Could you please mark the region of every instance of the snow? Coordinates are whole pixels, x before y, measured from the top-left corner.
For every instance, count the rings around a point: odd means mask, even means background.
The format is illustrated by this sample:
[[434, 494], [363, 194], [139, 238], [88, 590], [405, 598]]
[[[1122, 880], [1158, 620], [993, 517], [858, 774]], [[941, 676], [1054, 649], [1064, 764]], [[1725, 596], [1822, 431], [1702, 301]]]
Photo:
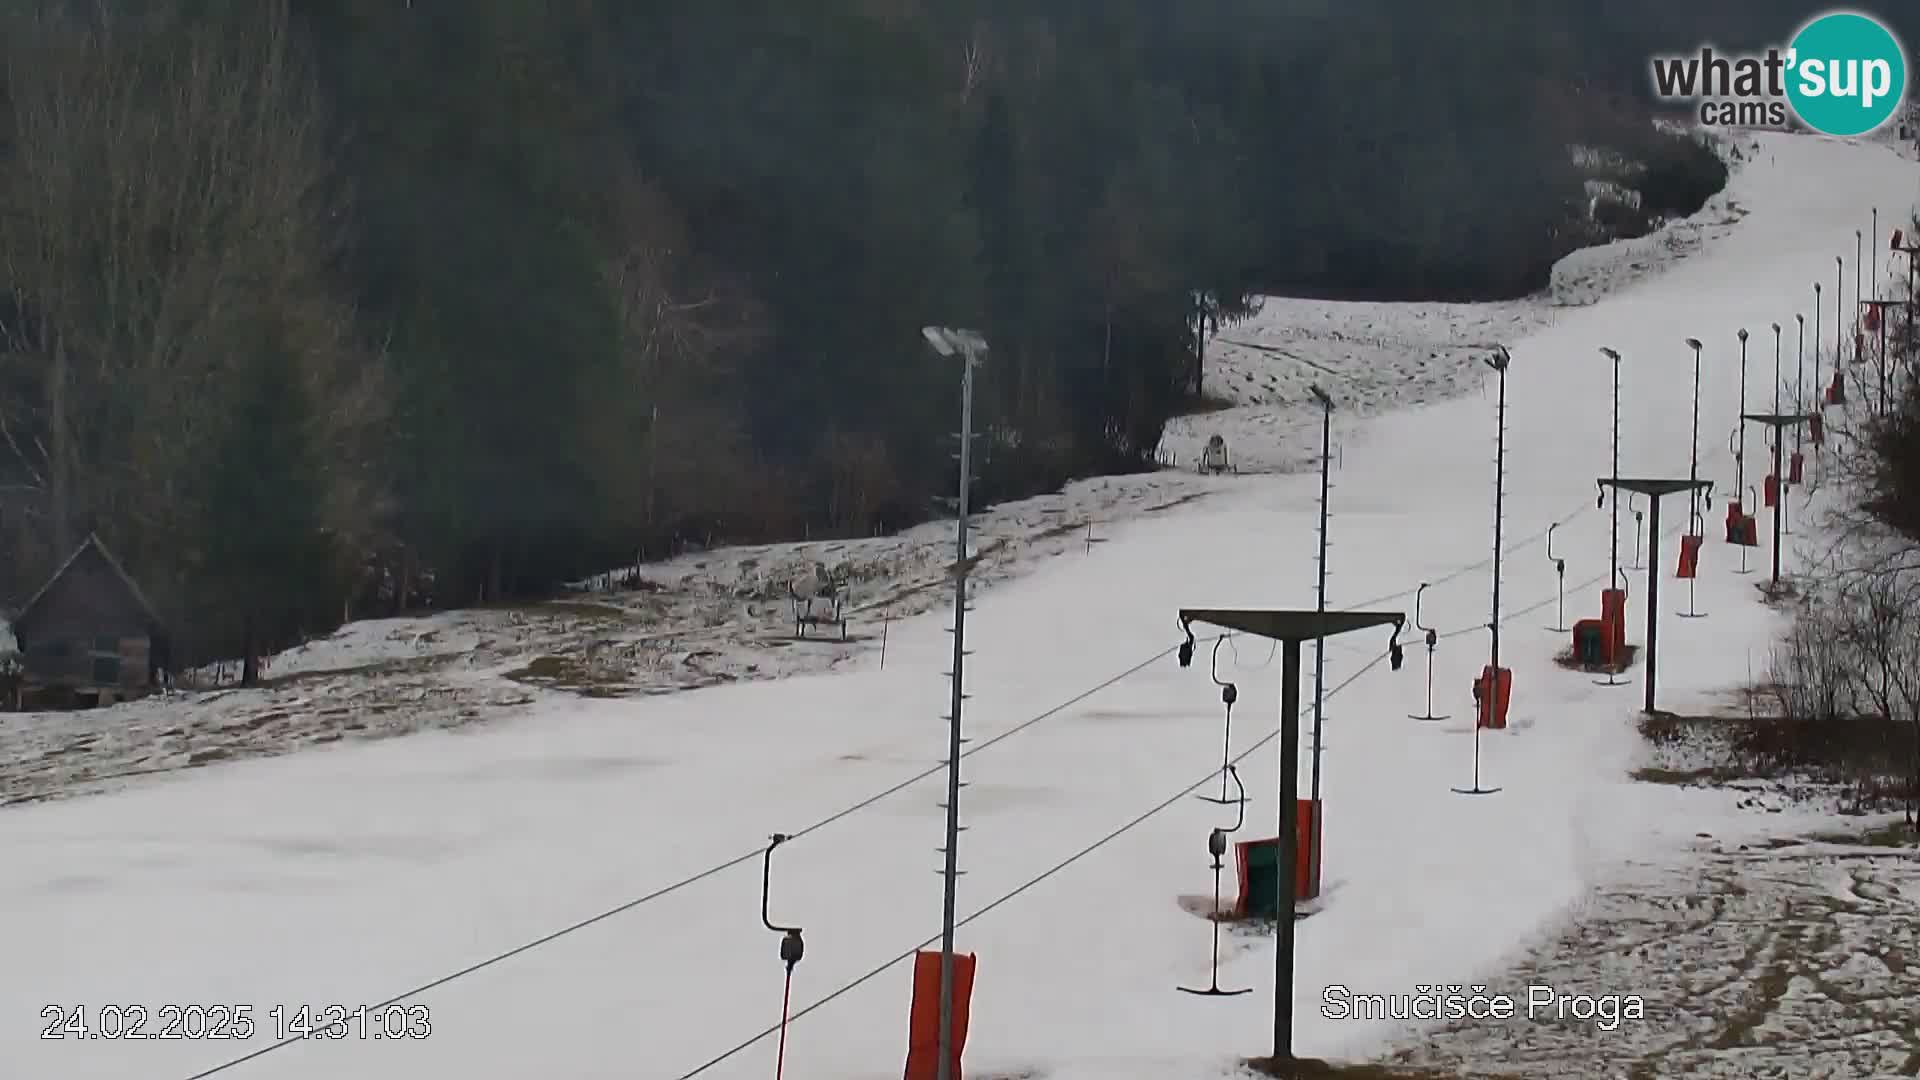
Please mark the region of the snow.
[[1203, 391], [1227, 408], [1171, 422], [1161, 449], [1181, 465], [1192, 466], [1210, 434], [1222, 434], [1241, 472], [1291, 471], [1311, 466], [1320, 452], [1319, 409], [1307, 389], [1317, 382], [1336, 399], [1335, 455], [1342, 458], [1353, 426], [1380, 414], [1460, 396], [1485, 385], [1487, 371], [1481, 361], [1491, 342], [1511, 342], [1550, 329], [1558, 319], [1646, 279], [1730, 233], [1747, 213], [1734, 188], [1714, 195], [1700, 213], [1642, 237], [1573, 252], [1556, 264], [1548, 290], [1520, 301], [1478, 304], [1329, 303], [1315, 300], [1267, 298], [1251, 319], [1225, 327], [1209, 343]]
[[[950, 605], [951, 523], [942, 520], [888, 536], [696, 551], [633, 575], [623, 570], [582, 581], [573, 601], [358, 622], [265, 661], [263, 690], [235, 694], [237, 663], [186, 674], [180, 692], [93, 711], [16, 716], [0, 729], [0, 805], [114, 790], [171, 771], [349, 741], [461, 728], [544, 706], [558, 695], [635, 696], [881, 664], [892, 622]], [[973, 519], [976, 588], [1006, 583], [1051, 560], [1096, 549], [1116, 526], [1238, 489], [1233, 479], [1199, 476], [1190, 469], [1209, 433], [1227, 430], [1230, 451], [1244, 471], [1311, 470], [1319, 452], [1317, 419], [1304, 388], [1317, 379], [1338, 399], [1335, 460], [1341, 469], [1358, 420], [1484, 388], [1483, 345], [1549, 326], [1557, 310], [1592, 303], [1722, 236], [1742, 211], [1723, 193], [1699, 215], [1644, 238], [1576, 252], [1557, 265], [1551, 291], [1516, 305], [1346, 304], [1269, 299], [1260, 317], [1235, 327], [1216, 346], [1209, 361], [1207, 391], [1230, 409], [1170, 424], [1161, 450], [1182, 469], [1078, 481], [1059, 493], [994, 507]], [[816, 562], [850, 581], [848, 641], [832, 631], [795, 642], [787, 585]]]
[[[392, 722], [412, 737], [358, 740], [142, 778], [110, 794], [20, 804], [1, 812], [4, 1009], [17, 1025], [0, 1043], [5, 1076], [184, 1079], [272, 1043], [271, 1009], [380, 1002], [602, 912], [618, 913], [405, 999], [431, 1011], [427, 1039], [302, 1041], [238, 1065], [221, 1077], [680, 1077], [775, 1022], [782, 992], [777, 936], [760, 926], [760, 850], [775, 831], [799, 835], [773, 855], [771, 918], [805, 926], [786, 1074], [837, 1079], [898, 1076], [907, 1037], [908, 953], [937, 932], [949, 638], [937, 526], [904, 537], [698, 554], [643, 572], [661, 587], [592, 595], [555, 610], [363, 625], [279, 663], [286, 683], [265, 691], [206, 692], [73, 718], [7, 718], [1, 752], [131, 764], [226, 734], [236, 758], [315, 741], [303, 715], [330, 708], [361, 724], [394, 695], [445, 719]], [[1746, 210], [1677, 262], [1594, 303], [1534, 313], [1272, 303], [1243, 339], [1351, 355], [1339, 388], [1343, 445], [1334, 479], [1329, 603], [1406, 612], [1421, 581], [1425, 619], [1449, 634], [1433, 656], [1439, 724], [1420, 724], [1426, 655], [1411, 632], [1403, 671], [1382, 663], [1384, 628], [1337, 638], [1327, 648], [1326, 901], [1299, 929], [1296, 1050], [1318, 1056], [1373, 1055], [1410, 1036], [1396, 1020], [1329, 1020], [1318, 1009], [1326, 986], [1401, 996], [1430, 985], [1647, 995], [1649, 1019], [1623, 1038], [1528, 1021], [1431, 1032], [1433, 1060], [1665, 1053], [1693, 1075], [1767, 1075], [1817, 1031], [1828, 1074], [1893, 1045], [1870, 1020], [1841, 1031], [1831, 1001], [1852, 992], [1897, 1016], [1909, 987], [1848, 950], [1915, 902], [1909, 864], [1810, 845], [1800, 863], [1857, 883], [1810, 909], [1739, 843], [1814, 819], [1742, 809], [1734, 792], [1637, 784], [1639, 684], [1614, 690], [1555, 666], [1557, 583], [1543, 533], [1567, 562], [1567, 618], [1596, 614], [1609, 534], [1593, 483], [1607, 468], [1611, 345], [1622, 352], [1623, 474], [1685, 473], [1691, 420], [1689, 333], [1708, 341], [1701, 405], [1702, 475], [1731, 483], [1724, 438], [1738, 412], [1734, 328], [1786, 320], [1869, 206], [1906, 206], [1914, 173], [1884, 147], [1763, 135], [1769, 158], [1740, 171], [1726, 201]], [[979, 550], [1006, 538], [969, 615], [959, 949], [978, 952], [967, 1075], [1123, 1080], [1219, 1076], [1269, 1047], [1272, 940], [1232, 932], [1220, 981], [1257, 992], [1216, 1001], [1175, 992], [1207, 981], [1211, 928], [1188, 901], [1212, 889], [1204, 839], [1233, 816], [1189, 796], [1218, 784], [1221, 714], [1204, 638], [1192, 670], [1173, 663], [1178, 608], [1312, 604], [1315, 476], [1165, 474], [1092, 483], [989, 520]], [[1678, 711], [1718, 707], [1777, 627], [1725, 545], [1710, 542], [1695, 599], [1707, 620], [1670, 618], [1686, 600], [1668, 573], [1686, 512], [1671, 499], [1663, 525], [1661, 706]], [[1514, 670], [1514, 726], [1477, 741], [1490, 797], [1461, 797], [1474, 763], [1467, 683], [1486, 660], [1493, 433], [1491, 394], [1462, 347], [1483, 334], [1511, 347], [1501, 659]], [[249, 1004], [260, 1031], [245, 1041], [39, 1040], [41, 1008]], [[1239, 640], [1218, 655], [1241, 694], [1232, 729], [1250, 799], [1242, 839], [1270, 834], [1277, 815], [1273, 717], [1281, 665], [1261, 644]], [[775, 646], [792, 570], [814, 560], [853, 568], [863, 642]], [[1228, 439], [1243, 461], [1296, 462], [1309, 432], [1279, 415], [1305, 377], [1268, 362]], [[610, 667], [611, 696], [573, 694], [504, 677], [539, 649], [608, 639], [635, 656]], [[1398, 342], [1431, 352], [1428, 403], [1401, 413], [1366, 359]], [[73, 772], [40, 756], [8, 765], [7, 790], [31, 799], [72, 791]], [[767, 1076], [776, 1050], [768, 1037], [700, 1075]], [[1781, 942], [1823, 927], [1823, 912], [1859, 920], [1791, 956]], [[238, 730], [267, 710], [286, 713], [287, 731], [253, 742]], [[768, 664], [786, 678], [728, 677], [727, 663]], [[804, 647], [841, 659], [782, 665]], [[1644, 618], [1642, 575], [1634, 575], [1631, 618]], [[644, 639], [662, 621], [675, 624], [670, 645]]]

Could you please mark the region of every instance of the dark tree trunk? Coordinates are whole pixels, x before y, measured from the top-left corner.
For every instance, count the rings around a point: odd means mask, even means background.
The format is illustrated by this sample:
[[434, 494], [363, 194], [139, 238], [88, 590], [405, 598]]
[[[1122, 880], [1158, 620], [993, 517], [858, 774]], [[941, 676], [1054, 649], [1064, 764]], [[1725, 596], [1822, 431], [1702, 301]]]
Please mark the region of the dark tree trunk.
[[255, 620], [250, 614], [243, 618], [242, 630], [243, 664], [240, 684], [244, 687], [256, 686], [259, 681], [259, 652]]

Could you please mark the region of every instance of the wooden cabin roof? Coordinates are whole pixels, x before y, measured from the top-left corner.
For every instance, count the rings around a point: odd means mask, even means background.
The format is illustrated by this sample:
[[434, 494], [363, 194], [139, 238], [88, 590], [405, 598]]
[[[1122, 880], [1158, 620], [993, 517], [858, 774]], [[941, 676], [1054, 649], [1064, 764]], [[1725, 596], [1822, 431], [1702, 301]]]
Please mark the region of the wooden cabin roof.
[[29, 627], [37, 609], [56, 584], [76, 566], [83, 557], [90, 552], [97, 556], [125, 591], [127, 596], [147, 620], [157, 626], [162, 622], [143, 592], [119, 562], [95, 534], [89, 534], [86, 540], [73, 552], [14, 616], [11, 621], [18, 634], [20, 628]]

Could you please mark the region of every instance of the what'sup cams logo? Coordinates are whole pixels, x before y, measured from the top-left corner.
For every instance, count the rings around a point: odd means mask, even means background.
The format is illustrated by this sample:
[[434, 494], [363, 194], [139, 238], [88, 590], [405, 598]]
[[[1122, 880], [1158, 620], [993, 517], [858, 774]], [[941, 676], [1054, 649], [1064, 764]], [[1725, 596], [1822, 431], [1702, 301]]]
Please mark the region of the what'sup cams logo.
[[1848, 138], [1873, 132], [1893, 118], [1906, 96], [1908, 67], [1903, 46], [1890, 29], [1875, 18], [1848, 10], [1820, 15], [1801, 27], [1785, 48], [1773, 47], [1760, 54], [1721, 54], [1706, 46], [1694, 54], [1653, 57], [1650, 64], [1655, 92], [1664, 99], [1695, 102], [1700, 123], [1707, 126], [1788, 127], [1790, 115], [1814, 131]]

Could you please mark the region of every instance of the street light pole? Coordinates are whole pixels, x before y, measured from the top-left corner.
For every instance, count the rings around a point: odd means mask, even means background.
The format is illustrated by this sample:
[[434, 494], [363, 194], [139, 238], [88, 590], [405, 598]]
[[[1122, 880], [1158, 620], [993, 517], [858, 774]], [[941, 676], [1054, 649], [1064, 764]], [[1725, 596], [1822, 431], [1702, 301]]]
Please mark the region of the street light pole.
[[[1692, 349], [1694, 358], [1693, 378], [1692, 438], [1690, 452], [1690, 464], [1689, 479], [1698, 481], [1700, 387], [1701, 371], [1702, 342], [1689, 336], [1684, 342]], [[1701, 516], [1699, 505], [1699, 492], [1695, 490], [1690, 501], [1690, 515], [1688, 529], [1691, 533]]]
[[1487, 669], [1476, 682], [1476, 712], [1473, 729], [1474, 775], [1472, 788], [1452, 788], [1457, 794], [1485, 795], [1497, 792], [1500, 788], [1485, 788], [1480, 781], [1480, 733], [1482, 728], [1504, 721], [1500, 700], [1503, 674], [1500, 663], [1501, 584], [1506, 394], [1506, 375], [1511, 356], [1505, 346], [1496, 346], [1494, 354], [1483, 361], [1498, 374], [1496, 458], [1494, 503], [1491, 611], [1488, 626], [1490, 633], [1490, 654]]
[[[1702, 505], [1702, 496], [1698, 484], [1698, 461], [1701, 364], [1703, 343], [1696, 338], [1688, 337], [1684, 342], [1692, 349], [1694, 358], [1692, 440], [1689, 480], [1697, 485], [1690, 492], [1690, 512], [1686, 531], [1692, 542], [1698, 544], [1703, 542], [1705, 511]], [[1697, 611], [1697, 570], [1697, 562], [1687, 579], [1689, 584], [1689, 606], [1687, 611], [1679, 613], [1682, 617], [1698, 618], [1706, 615]], [[1698, 553], [1697, 547], [1694, 553], [1697, 561]]]
[[[1756, 509], [1741, 501], [1747, 491], [1744, 481], [1745, 422], [1738, 422], [1736, 426], [1736, 482], [1733, 504], [1742, 507], [1741, 519], [1735, 523], [1740, 533], [1735, 539], [1740, 548], [1741, 560], [1738, 574], [1748, 573], [1748, 545], [1745, 533], [1746, 516], [1757, 513]], [[1744, 415], [1747, 407], [1748, 373], [1748, 350], [1749, 332], [1743, 327], [1736, 332], [1740, 345], [1740, 406], [1739, 415]]]
[[[1622, 583], [1619, 555], [1620, 511], [1619, 492], [1617, 488], [1610, 493], [1611, 530], [1609, 552], [1609, 577], [1603, 593], [1603, 607], [1608, 593], [1621, 588]], [[1600, 352], [1611, 360], [1613, 366], [1611, 467], [1613, 475], [1618, 475], [1620, 452], [1620, 370], [1621, 354], [1612, 348], [1602, 346]], [[1594, 680], [1596, 685], [1615, 686], [1628, 684], [1617, 678], [1624, 665], [1624, 654], [1618, 654], [1613, 645], [1617, 639], [1610, 634], [1608, 647], [1609, 659], [1606, 680]], [[1636, 561], [1638, 557], [1639, 538], [1638, 527], [1636, 523]], [[1624, 604], [1620, 616], [1624, 620]]]
[[[1321, 460], [1316, 611], [1324, 615], [1326, 608], [1331, 442], [1331, 415], [1333, 404], [1329, 395], [1316, 384], [1308, 390], [1321, 407], [1323, 414], [1323, 435]], [[1324, 659], [1325, 637], [1314, 638], [1314, 666], [1313, 739], [1310, 790], [1310, 806], [1317, 823], [1321, 802], [1321, 758], [1324, 712]], [[1309, 852], [1310, 865], [1319, 865], [1318, 837], [1320, 831], [1316, 828], [1309, 832], [1309, 843], [1316, 849]]]
[[[1510, 354], [1502, 345], [1487, 362], [1498, 374], [1495, 504], [1494, 502], [1494, 543], [1490, 633], [1490, 664], [1497, 685], [1500, 667], [1499, 645], [1500, 641], [1501, 562], [1504, 479], [1504, 447], [1506, 400], [1506, 374], [1510, 361]], [[1488, 687], [1489, 693], [1497, 687]]]
[[[1822, 340], [1822, 283], [1813, 282], [1815, 319], [1814, 361], [1815, 365], [1815, 395], [1810, 405], [1809, 412], [1819, 412], [1821, 403], [1824, 399], [1823, 369], [1821, 360]], [[1741, 426], [1743, 432], [1745, 426], [1743, 422]], [[1742, 412], [1745, 410], [1743, 401]]]
[[1844, 261], [1842, 256], [1836, 256], [1836, 338], [1835, 361], [1836, 377], [1844, 379], [1842, 362], [1843, 356], [1844, 322]]
[[[1609, 347], [1601, 347], [1600, 352], [1612, 361], [1613, 371], [1611, 464], [1613, 476], [1619, 474], [1619, 447], [1620, 413], [1619, 377], [1621, 354]], [[1619, 493], [1617, 488], [1611, 492], [1611, 529], [1608, 589], [1616, 589], [1619, 583]]]
[[1774, 404], [1773, 412], [1778, 415], [1780, 411], [1780, 389], [1781, 377], [1782, 345], [1781, 341], [1782, 327], [1777, 323], [1771, 323], [1771, 327], [1776, 337], [1776, 356], [1773, 400]]
[[[1737, 337], [1740, 343], [1741, 356], [1740, 363], [1740, 413], [1745, 414], [1747, 402], [1748, 332], [1744, 327], [1737, 330]], [[1744, 440], [1745, 424], [1737, 424], [1736, 474], [1735, 497], [1737, 500], [1745, 490], [1744, 479]]]
[[959, 486], [956, 504], [956, 552], [954, 570], [954, 615], [947, 769], [939, 1009], [939, 1037], [938, 1080], [955, 1080], [953, 1055], [955, 940], [957, 897], [960, 770], [964, 692], [964, 632], [970, 562], [968, 548], [969, 498], [972, 480], [973, 400], [975, 370], [988, 345], [976, 331], [926, 326], [922, 335], [940, 356], [962, 358], [962, 398], [958, 456]]
[[[1796, 313], [1795, 317], [1798, 325], [1798, 338], [1794, 403], [1796, 412], [1805, 412], [1804, 384], [1805, 336], [1805, 319], [1803, 314]], [[1804, 448], [1802, 429], [1796, 426], [1796, 441], [1795, 454], [1802, 453]]]

